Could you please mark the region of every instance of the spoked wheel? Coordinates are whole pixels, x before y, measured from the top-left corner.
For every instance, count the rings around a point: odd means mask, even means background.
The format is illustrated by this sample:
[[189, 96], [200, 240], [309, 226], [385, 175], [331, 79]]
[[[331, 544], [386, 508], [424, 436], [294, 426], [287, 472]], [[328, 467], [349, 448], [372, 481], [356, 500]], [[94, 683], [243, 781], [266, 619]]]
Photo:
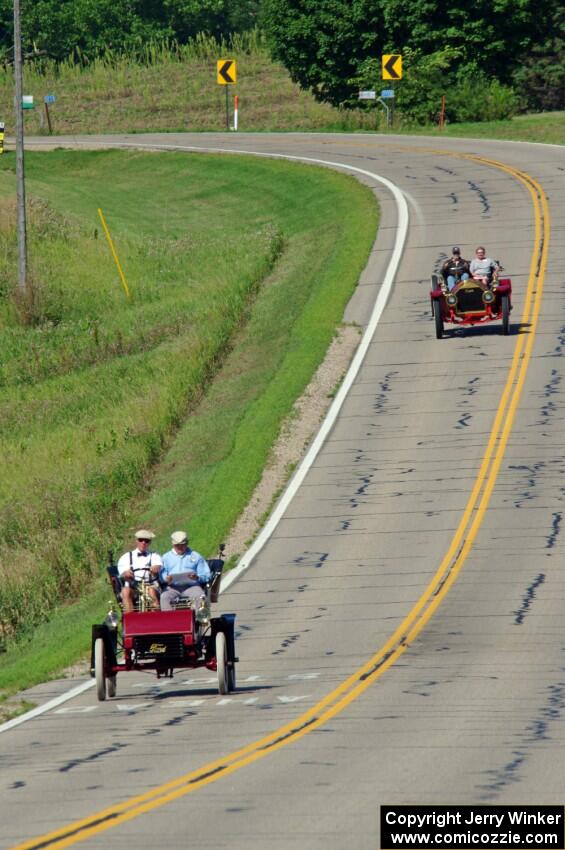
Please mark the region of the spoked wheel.
[[509, 324], [510, 306], [509, 299], [508, 295], [502, 295], [501, 298], [502, 325], [502, 331], [503, 335], [509, 335]]
[[97, 638], [94, 647], [94, 655], [95, 677], [97, 697], [99, 701], [104, 701], [106, 697], [105, 658], [105, 648], [103, 638]]
[[441, 306], [439, 300], [435, 299], [433, 302], [433, 312], [435, 324], [436, 336], [437, 339], [442, 339], [443, 335], [444, 329], [443, 319], [441, 313]]
[[215, 643], [216, 654], [218, 685], [219, 693], [223, 695], [228, 693], [229, 689], [229, 675], [227, 661], [227, 649], [225, 636], [223, 632], [217, 632]]

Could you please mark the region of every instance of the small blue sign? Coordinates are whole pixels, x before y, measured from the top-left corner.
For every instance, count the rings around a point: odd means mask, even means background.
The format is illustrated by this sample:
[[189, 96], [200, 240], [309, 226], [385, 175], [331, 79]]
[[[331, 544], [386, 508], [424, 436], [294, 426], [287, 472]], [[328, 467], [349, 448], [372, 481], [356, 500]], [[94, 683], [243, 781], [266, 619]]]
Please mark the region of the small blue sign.
[[54, 103], [56, 99], [55, 95], [50, 94], [44, 96], [44, 101], [46, 104], [50, 104]]
[[395, 94], [393, 89], [388, 89], [386, 90], [382, 90], [380, 96], [383, 98], [394, 98]]

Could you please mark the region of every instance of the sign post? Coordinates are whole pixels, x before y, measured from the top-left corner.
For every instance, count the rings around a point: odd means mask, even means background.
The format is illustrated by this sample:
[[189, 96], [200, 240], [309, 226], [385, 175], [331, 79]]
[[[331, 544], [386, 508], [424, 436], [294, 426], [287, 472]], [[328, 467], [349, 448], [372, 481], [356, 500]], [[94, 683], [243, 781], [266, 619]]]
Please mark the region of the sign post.
[[17, 218], [18, 270], [18, 291], [22, 296], [26, 297], [28, 293], [27, 280], [27, 247], [26, 224], [25, 190], [24, 151], [23, 93], [23, 67], [21, 33], [21, 23], [20, 0], [14, 0], [13, 6], [14, 20], [14, 66], [15, 88], [16, 138], [16, 194]]
[[[402, 55], [398, 54], [386, 54], [382, 56], [382, 79], [388, 81], [393, 81], [402, 79], [403, 74], [402, 63]], [[387, 97], [391, 97], [390, 120], [389, 126], [392, 127], [394, 120], [394, 81], [390, 90], [387, 90]], [[382, 92], [381, 97], [385, 96]]]
[[226, 98], [226, 129], [229, 133], [229, 102], [228, 89], [229, 85], [234, 85], [237, 81], [237, 68], [235, 60], [227, 59], [217, 60], [217, 83], [225, 86]]
[[[394, 88], [389, 89], [385, 89], [381, 91], [381, 94], [379, 99], [385, 108], [387, 113], [387, 125], [389, 128], [392, 127], [392, 123], [394, 108], [394, 99], [395, 95]], [[390, 100], [390, 109], [385, 100]]]
[[49, 104], [54, 103], [56, 99], [54, 95], [44, 95], [44, 105], [47, 121], [49, 132], [49, 134], [52, 134], [52, 126], [50, 114], [49, 109]]

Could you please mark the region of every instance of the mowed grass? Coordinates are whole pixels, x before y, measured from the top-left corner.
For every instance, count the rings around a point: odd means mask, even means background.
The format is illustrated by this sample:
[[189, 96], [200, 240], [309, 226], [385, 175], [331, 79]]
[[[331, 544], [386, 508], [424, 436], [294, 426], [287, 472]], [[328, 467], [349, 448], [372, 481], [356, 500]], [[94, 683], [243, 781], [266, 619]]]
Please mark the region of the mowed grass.
[[414, 134], [508, 140], [512, 141], [539, 142], [551, 144], [565, 145], [565, 112], [559, 111], [547, 113], [518, 115], [509, 120], [454, 124], [448, 124], [442, 131], [436, 127], [410, 128], [407, 132]]
[[[158, 532], [157, 549], [165, 550], [172, 528], [189, 526], [196, 547], [211, 555], [249, 499], [282, 422], [323, 357], [367, 257], [375, 233], [377, 214], [372, 194], [353, 179], [312, 167], [244, 158], [195, 155], [57, 151], [27, 156], [28, 190], [31, 197], [30, 261], [36, 296], [32, 324], [21, 325], [12, 297], [15, 254], [13, 225], [0, 230], [0, 271], [4, 294], [0, 304], [0, 337], [5, 354], [0, 391], [0, 438], [6, 463], [0, 493], [0, 616], [6, 653], [0, 657], [0, 689], [6, 693], [55, 673], [88, 649], [90, 623], [101, 617], [108, 594], [101, 578], [108, 548], [120, 554], [135, 526], [149, 524]], [[98, 224], [96, 207], [103, 207], [131, 288], [131, 301], [126, 298]], [[0, 170], [0, 205], [13, 206], [13, 158], [5, 156]], [[21, 643], [14, 649], [10, 640], [18, 631]]]

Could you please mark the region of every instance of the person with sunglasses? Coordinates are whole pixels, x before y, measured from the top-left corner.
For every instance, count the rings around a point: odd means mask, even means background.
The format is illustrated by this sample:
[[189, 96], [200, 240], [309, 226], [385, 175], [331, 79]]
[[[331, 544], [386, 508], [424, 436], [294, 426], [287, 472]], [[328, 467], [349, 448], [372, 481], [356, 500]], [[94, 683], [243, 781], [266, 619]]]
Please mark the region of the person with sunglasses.
[[155, 609], [159, 609], [159, 586], [158, 579], [162, 564], [161, 558], [159, 554], [150, 550], [150, 543], [155, 536], [150, 530], [140, 529], [135, 533], [136, 547], [124, 553], [120, 558], [117, 565], [122, 583], [121, 595], [125, 613], [133, 611], [139, 594], [139, 585], [144, 584], [152, 605]]
[[461, 252], [459, 247], [456, 246], [452, 248], [452, 255], [443, 264], [441, 270], [442, 275], [447, 285], [450, 292], [459, 281], [469, 279], [469, 262], [465, 259], [461, 257]]

